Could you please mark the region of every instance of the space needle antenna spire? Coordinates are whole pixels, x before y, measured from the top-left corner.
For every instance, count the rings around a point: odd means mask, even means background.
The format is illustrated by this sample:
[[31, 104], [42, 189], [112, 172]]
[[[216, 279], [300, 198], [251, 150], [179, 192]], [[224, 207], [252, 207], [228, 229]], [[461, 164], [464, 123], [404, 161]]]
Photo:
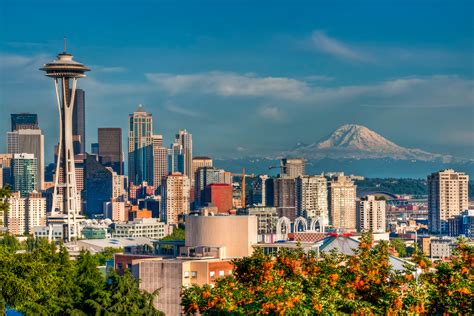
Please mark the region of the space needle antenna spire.
[[[79, 237], [79, 231], [78, 218], [81, 210], [79, 193], [77, 189], [76, 179], [72, 130], [74, 102], [75, 97], [77, 80], [86, 76], [85, 72], [90, 70], [88, 67], [74, 60], [72, 55], [66, 52], [67, 46], [67, 40], [64, 36], [64, 52], [58, 54], [56, 59], [50, 63], [44, 65], [40, 70], [45, 72], [47, 77], [53, 78], [54, 80], [59, 116], [59, 142], [56, 166], [56, 173], [54, 186], [52, 207], [48, 221], [63, 224], [63, 239], [68, 242]], [[51, 233], [52, 227], [49, 228]]]

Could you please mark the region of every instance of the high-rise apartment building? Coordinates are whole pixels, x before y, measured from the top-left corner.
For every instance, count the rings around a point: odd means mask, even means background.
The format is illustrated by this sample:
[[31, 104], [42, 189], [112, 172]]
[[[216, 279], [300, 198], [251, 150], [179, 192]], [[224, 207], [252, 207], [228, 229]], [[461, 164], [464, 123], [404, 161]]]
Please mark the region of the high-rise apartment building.
[[386, 204], [385, 200], [376, 200], [376, 197], [372, 195], [367, 196], [362, 198], [357, 203], [357, 228], [359, 232], [366, 231], [371, 231], [375, 233], [386, 232]]
[[[251, 201], [252, 205], [257, 206], [267, 206], [267, 198], [268, 200], [267, 191], [267, 182], [269, 178], [267, 175], [260, 175], [253, 181], [251, 191]], [[273, 200], [273, 195], [271, 197]]]
[[280, 177], [294, 178], [305, 175], [305, 162], [303, 158], [291, 158], [293, 159], [283, 158], [285, 159], [281, 159], [280, 170], [281, 168], [281, 173]]
[[33, 154], [21, 153], [23, 154], [14, 154], [13, 156], [11, 170], [12, 168], [12, 192], [20, 192], [21, 197], [26, 197], [32, 191], [36, 190], [37, 186], [37, 161]]
[[458, 215], [463, 211], [468, 209], [468, 185], [469, 177], [465, 173], [457, 172], [452, 169], [446, 169], [432, 174], [428, 176], [428, 195], [429, 227], [431, 232], [444, 234], [448, 233], [448, 220]]
[[[85, 121], [86, 123], [85, 114], [85, 93], [83, 89], [76, 89], [75, 94], [73, 114], [72, 128], [74, 145], [75, 150], [74, 154], [79, 154], [85, 152], [86, 139], [85, 130], [86, 132]], [[69, 94], [72, 92], [69, 90]]]
[[28, 234], [33, 234], [33, 228], [39, 226], [44, 226], [46, 223], [46, 198], [42, 196], [42, 194], [34, 191], [28, 195], [26, 202], [26, 214], [25, 218], [26, 222], [26, 226], [25, 229]]
[[122, 137], [122, 128], [98, 128], [98, 153], [102, 160], [101, 161], [103, 165], [107, 167], [111, 167], [117, 174], [122, 175], [124, 174], [123, 169]]
[[162, 179], [168, 175], [168, 149], [163, 146], [163, 135], [152, 135], [153, 149], [153, 169], [154, 187], [157, 188], [161, 185]]
[[161, 187], [161, 210], [160, 214], [161, 220], [167, 224], [174, 225], [178, 225], [178, 217], [189, 213], [189, 209], [190, 205], [189, 200], [190, 186], [190, 182], [187, 176], [180, 173], [172, 173], [163, 179]]
[[274, 205], [277, 209], [277, 213], [279, 217], [286, 217], [293, 221], [296, 217], [296, 187], [295, 189], [296, 182], [295, 178], [285, 177], [274, 179]]
[[22, 113], [18, 114], [11, 114], [11, 132], [23, 129], [38, 129], [38, 119], [37, 114], [27, 113]]
[[311, 218], [319, 218], [323, 221], [324, 225], [328, 225], [329, 221], [328, 206], [328, 198], [327, 181], [324, 176], [313, 175], [315, 176], [301, 176], [296, 178], [296, 209], [299, 214]]
[[21, 235], [34, 233], [32, 228], [45, 225], [46, 219], [46, 198], [42, 197], [41, 193], [34, 191], [25, 197], [21, 197], [20, 192], [13, 192], [11, 196], [8, 200], [9, 206], [8, 212], [4, 213], [4, 222], [9, 232], [14, 235]]
[[185, 129], [180, 131], [176, 136], [175, 142], [182, 146], [184, 159], [184, 170], [182, 173], [187, 176], [190, 181], [192, 186], [193, 184], [194, 176], [192, 166], [193, 148], [192, 141], [192, 135]]
[[128, 155], [129, 158], [128, 163], [128, 171], [129, 180], [135, 184], [140, 184], [145, 181], [153, 185], [153, 141], [152, 137], [153, 133], [152, 122], [152, 115], [146, 112], [140, 104], [134, 113], [129, 115]]
[[33, 154], [36, 159], [37, 166], [36, 167], [37, 172], [36, 176], [37, 182], [36, 190], [39, 191], [43, 189], [44, 177], [44, 136], [40, 129], [20, 129], [7, 133], [8, 145], [8, 153], [15, 154], [19, 154], [24, 153]]
[[356, 223], [356, 187], [349, 177], [340, 175], [330, 181], [329, 186], [329, 195], [328, 199], [329, 209], [329, 224], [336, 228], [344, 228], [350, 230], [355, 230], [357, 226]]

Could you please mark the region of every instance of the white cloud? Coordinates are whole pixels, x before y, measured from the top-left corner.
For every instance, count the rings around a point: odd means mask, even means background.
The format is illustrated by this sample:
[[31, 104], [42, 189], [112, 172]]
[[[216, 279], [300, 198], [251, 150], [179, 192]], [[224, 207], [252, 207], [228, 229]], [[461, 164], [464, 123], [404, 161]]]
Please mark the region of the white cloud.
[[170, 112], [186, 116], [193, 117], [198, 117], [199, 115], [198, 113], [175, 104], [168, 103], [165, 108]]
[[275, 121], [281, 121], [284, 119], [284, 115], [281, 109], [275, 106], [266, 106], [259, 108], [258, 114], [263, 118]]
[[[397, 78], [368, 85], [322, 86], [313, 85], [306, 81], [283, 77], [259, 77], [255, 75], [240, 75], [235, 73], [215, 72], [205, 72], [193, 74], [171, 74], [159, 73], [146, 75], [149, 81], [171, 95], [185, 94], [196, 95], [214, 95], [224, 97], [240, 97], [259, 98], [271, 100], [287, 100], [291, 106], [299, 104], [308, 104], [312, 106], [330, 106], [340, 104], [384, 106], [413, 107], [430, 107], [469, 106], [474, 103], [474, 81], [455, 76], [441, 75], [422, 77], [409, 77]], [[276, 117], [276, 109], [267, 110], [266, 115]]]
[[119, 73], [126, 72], [127, 70], [126, 68], [122, 67], [111, 67], [95, 65], [91, 65], [93, 66], [90, 66], [91, 70], [98, 73]]
[[310, 39], [311, 44], [313, 48], [324, 53], [340, 58], [348, 60], [359, 61], [367, 61], [369, 58], [365, 53], [342, 42], [328, 36], [322, 31], [316, 30], [318, 31], [314, 31]]
[[252, 97], [259, 97], [271, 95], [282, 98], [289, 99], [299, 99], [305, 96], [310, 90], [306, 82], [284, 77], [257, 77], [252, 74], [246, 74], [242, 75], [228, 72], [205, 72], [207, 73], [187, 74], [179, 74], [149, 73], [145, 75], [151, 82], [156, 83], [158, 87], [172, 94], [177, 94], [191, 92], [195, 93], [212, 94], [227, 97], [233, 96]]

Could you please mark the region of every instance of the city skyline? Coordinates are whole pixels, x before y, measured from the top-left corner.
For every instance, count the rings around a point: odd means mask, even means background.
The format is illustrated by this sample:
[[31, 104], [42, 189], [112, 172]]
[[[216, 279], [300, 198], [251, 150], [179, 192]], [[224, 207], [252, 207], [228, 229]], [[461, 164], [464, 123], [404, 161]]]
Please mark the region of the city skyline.
[[[209, 13], [189, 3], [181, 13], [176, 5], [157, 5], [143, 2], [137, 7], [118, 6], [110, 8], [110, 16], [135, 18], [136, 23], [122, 25], [92, 11], [88, 25], [74, 31], [58, 28], [51, 30], [51, 21], [42, 21], [34, 31], [17, 23], [20, 14], [34, 22], [43, 10], [62, 10], [66, 4], [48, 5], [28, 4], [36, 10], [23, 10], [22, 4], [8, 3], [2, 7], [2, 24], [7, 32], [1, 33], [0, 55], [2, 72], [8, 71], [9, 77], [1, 77], [0, 140], [4, 142], [9, 127], [10, 113], [37, 112], [40, 126], [45, 132], [45, 161], [52, 162], [52, 149], [57, 140], [58, 130], [53, 94], [46, 81], [34, 70], [54, 58], [53, 52], [60, 50], [63, 35], [68, 35], [70, 50], [97, 70], [77, 86], [86, 92], [86, 151], [90, 151], [90, 143], [96, 143], [97, 127], [119, 127], [127, 131], [127, 117], [141, 102], [155, 120], [155, 134], [163, 134], [165, 147], [171, 143], [177, 130], [187, 128], [194, 136], [196, 153], [217, 157], [253, 156], [260, 153], [269, 155], [289, 149], [298, 142], [315, 143], [343, 124], [350, 123], [365, 125], [401, 145], [473, 159], [473, 75], [470, 18], [471, 4], [467, 2], [429, 6], [420, 2], [415, 5], [378, 4], [370, 1], [350, 9], [339, 3], [328, 5], [316, 4], [273, 5], [270, 10], [268, 4], [238, 6], [217, 4]], [[93, 4], [87, 1], [81, 3], [85, 11]], [[239, 24], [242, 15], [246, 16], [248, 25]], [[121, 46], [123, 39], [127, 39], [127, 54]], [[291, 14], [299, 15], [301, 19], [290, 19]], [[437, 122], [437, 129], [431, 128], [431, 122]], [[29, 94], [22, 93], [26, 85]], [[423, 23], [418, 19], [422, 12]]]

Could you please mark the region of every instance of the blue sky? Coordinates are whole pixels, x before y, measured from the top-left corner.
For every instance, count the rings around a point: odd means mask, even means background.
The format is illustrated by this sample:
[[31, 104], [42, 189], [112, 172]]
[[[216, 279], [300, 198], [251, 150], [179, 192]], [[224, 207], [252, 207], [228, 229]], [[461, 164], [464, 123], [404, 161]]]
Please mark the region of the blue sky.
[[420, 148], [430, 151], [474, 158], [474, 55], [473, 44], [474, 32], [473, 1], [258, 1], [190, 1], [1, 1], [0, 5], [0, 145], [6, 151], [5, 136], [9, 128], [9, 113], [36, 112], [45, 134], [47, 158], [52, 160], [52, 148], [57, 139], [57, 116], [52, 83], [37, 70], [44, 63], [53, 59], [62, 48], [63, 35], [68, 37], [68, 50], [80, 61], [93, 68], [88, 77], [80, 81], [79, 86], [86, 90], [87, 124], [87, 142], [95, 141], [98, 127], [122, 127], [126, 136], [127, 116], [141, 103], [154, 117], [154, 131], [164, 134], [166, 144], [181, 127], [193, 133], [195, 152], [216, 157], [226, 157], [276, 153], [292, 147], [298, 142], [310, 143], [318, 141], [344, 123], [362, 124], [403, 146]]

